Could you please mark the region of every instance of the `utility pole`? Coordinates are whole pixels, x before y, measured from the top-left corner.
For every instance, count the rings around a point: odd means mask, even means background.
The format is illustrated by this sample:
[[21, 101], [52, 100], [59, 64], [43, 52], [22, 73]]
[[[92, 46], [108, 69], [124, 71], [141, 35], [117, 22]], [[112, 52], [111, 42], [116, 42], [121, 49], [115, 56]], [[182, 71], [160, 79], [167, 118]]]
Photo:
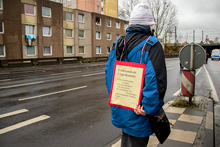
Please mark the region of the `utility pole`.
[[203, 43], [203, 30], [202, 32], [202, 45]]
[[176, 46], [176, 40], [177, 36], [176, 33], [177, 35], [176, 29], [176, 25], [175, 28], [175, 42], [174, 42]]
[[208, 35], [206, 35], [206, 45], [207, 43]]
[[193, 43], [195, 43], [195, 30], [193, 30]]

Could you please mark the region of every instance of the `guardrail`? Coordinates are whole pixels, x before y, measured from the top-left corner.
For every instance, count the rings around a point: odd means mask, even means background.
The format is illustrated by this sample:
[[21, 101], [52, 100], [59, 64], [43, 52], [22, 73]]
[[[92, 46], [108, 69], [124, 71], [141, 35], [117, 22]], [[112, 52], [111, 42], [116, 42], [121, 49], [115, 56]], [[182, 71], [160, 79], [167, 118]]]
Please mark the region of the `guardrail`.
[[[37, 66], [36, 65], [44, 63], [44, 64], [49, 63], [55, 62], [56, 64], [71, 63], [85, 63], [92, 62], [107, 61], [108, 57], [109, 56], [99, 57], [84, 58], [80, 56], [75, 56], [73, 57], [58, 57], [40, 58], [34, 58], [16, 59], [4, 59], [0, 60], [0, 63], [1, 67], [8, 67], [10, 65], [17, 65], [22, 64], [22, 65], [30, 63], [28, 64], [35, 66]], [[174, 53], [172, 54], [165, 54], [165, 58], [175, 58], [179, 56], [179, 54], [178, 53]]]

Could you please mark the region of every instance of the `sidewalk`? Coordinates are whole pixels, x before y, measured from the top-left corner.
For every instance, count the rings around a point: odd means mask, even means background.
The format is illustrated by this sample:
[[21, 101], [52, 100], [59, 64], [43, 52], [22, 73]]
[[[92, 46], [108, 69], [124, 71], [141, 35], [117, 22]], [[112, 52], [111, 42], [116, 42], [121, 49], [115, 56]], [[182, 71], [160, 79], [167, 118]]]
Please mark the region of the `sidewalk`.
[[[212, 147], [214, 146], [214, 142], [213, 117], [213, 101], [205, 97], [199, 96], [195, 96], [195, 102], [199, 104], [199, 108], [192, 108], [194, 109], [188, 108], [172, 107], [171, 104], [178, 98], [176, 98], [172, 101], [169, 102], [163, 106], [169, 120], [173, 125], [171, 128], [171, 133], [166, 141], [161, 145], [158, 141], [155, 135], [152, 135], [149, 140], [148, 147], [201, 147], [208, 147], [206, 146]], [[121, 140], [120, 142], [120, 140], [111, 146], [114, 147], [120, 147]]]

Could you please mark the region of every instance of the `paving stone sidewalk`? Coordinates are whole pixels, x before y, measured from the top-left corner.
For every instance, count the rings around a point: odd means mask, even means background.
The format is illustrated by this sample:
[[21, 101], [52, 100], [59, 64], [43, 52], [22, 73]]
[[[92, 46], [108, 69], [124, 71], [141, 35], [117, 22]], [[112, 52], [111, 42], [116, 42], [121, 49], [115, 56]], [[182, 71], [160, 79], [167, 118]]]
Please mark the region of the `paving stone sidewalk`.
[[[210, 99], [205, 97], [199, 96], [195, 96], [194, 98], [196, 103], [200, 106], [199, 107], [191, 108], [186, 108], [174, 107], [170, 105], [176, 100], [180, 98], [181, 97], [178, 97], [164, 105], [164, 109], [166, 113], [169, 120], [173, 125], [171, 128], [171, 133], [165, 143], [161, 144], [160, 144], [155, 135], [151, 136], [147, 147], [199, 147], [214, 146], [213, 117], [213, 101]], [[113, 147], [120, 147], [120, 140], [118, 141], [111, 146]]]

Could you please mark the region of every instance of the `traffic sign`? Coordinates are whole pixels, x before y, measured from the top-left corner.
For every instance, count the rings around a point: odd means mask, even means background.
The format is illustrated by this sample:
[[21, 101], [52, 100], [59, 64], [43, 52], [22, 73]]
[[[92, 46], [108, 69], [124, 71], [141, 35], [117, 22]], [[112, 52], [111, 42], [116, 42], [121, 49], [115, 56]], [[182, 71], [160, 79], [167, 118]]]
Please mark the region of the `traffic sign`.
[[196, 44], [193, 44], [189, 45], [185, 45], [181, 50], [179, 54], [180, 62], [182, 65], [184, 67], [191, 70], [197, 69], [201, 67], [204, 63], [206, 56], [206, 54], [204, 48], [201, 46]]

